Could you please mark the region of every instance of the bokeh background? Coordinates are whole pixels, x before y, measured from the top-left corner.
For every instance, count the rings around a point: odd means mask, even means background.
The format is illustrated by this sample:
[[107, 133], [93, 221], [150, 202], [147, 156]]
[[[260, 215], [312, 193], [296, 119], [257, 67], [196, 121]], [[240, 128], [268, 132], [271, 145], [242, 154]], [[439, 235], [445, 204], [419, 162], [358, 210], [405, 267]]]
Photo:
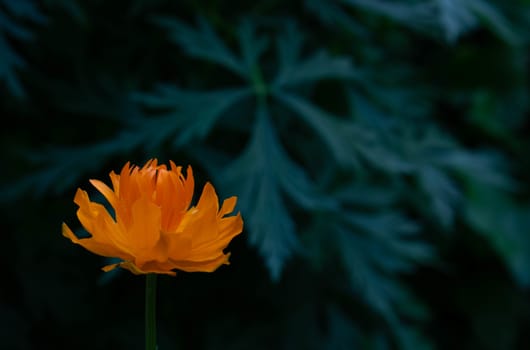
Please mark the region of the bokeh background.
[[127, 160], [139, 165], [152, 157], [194, 167], [199, 191], [207, 179], [213, 182], [222, 198], [237, 194], [246, 230], [230, 244], [231, 264], [211, 274], [186, 273], [158, 278], [159, 349], [528, 349], [530, 345], [530, 157], [529, 86], [530, 0], [315, 0], [297, 1], [41, 0], [0, 0], [1, 220], [0, 345], [1, 349], [143, 349], [144, 279], [121, 270], [105, 274], [99, 268], [109, 262], [82, 249], [61, 236], [62, 221], [81, 233], [72, 200], [77, 186], [99, 198], [87, 180], [95, 178], [107, 181], [110, 170], [119, 171]]

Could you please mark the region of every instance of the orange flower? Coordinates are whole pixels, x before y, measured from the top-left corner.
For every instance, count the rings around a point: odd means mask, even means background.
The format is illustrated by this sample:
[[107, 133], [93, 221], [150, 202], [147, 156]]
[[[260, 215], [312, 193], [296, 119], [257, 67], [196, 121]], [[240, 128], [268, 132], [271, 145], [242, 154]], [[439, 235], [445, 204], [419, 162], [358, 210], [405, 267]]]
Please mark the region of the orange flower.
[[190, 206], [194, 190], [194, 180], [191, 167], [187, 167], [187, 177], [181, 173], [181, 168], [170, 162], [170, 170], [164, 165], [158, 165], [156, 159], [151, 159], [141, 168], [126, 163], [119, 175], [110, 172], [113, 190], [99, 180], [90, 180], [91, 184], [104, 196], [114, 210], [114, 216], [101, 204], [89, 200], [88, 193], [78, 188], [74, 200], [79, 207], [77, 215], [84, 228], [90, 233], [92, 237], [79, 239], [66, 224], [62, 224], [63, 235], [75, 243], [98, 255], [121, 258], [122, 262], [103, 267], [103, 271], [109, 271], [117, 267], [125, 268], [136, 274], [157, 273], [175, 275], [174, 269], [192, 272], [196, 271], [211, 272], [223, 264], [228, 264], [229, 255], [222, 252], [232, 239], [242, 231], [243, 223], [240, 213], [234, 216], [225, 216], [233, 211], [237, 200], [235, 196], [225, 200], [220, 209], [216, 193], [211, 183], [206, 183], [201, 196], [196, 206]]

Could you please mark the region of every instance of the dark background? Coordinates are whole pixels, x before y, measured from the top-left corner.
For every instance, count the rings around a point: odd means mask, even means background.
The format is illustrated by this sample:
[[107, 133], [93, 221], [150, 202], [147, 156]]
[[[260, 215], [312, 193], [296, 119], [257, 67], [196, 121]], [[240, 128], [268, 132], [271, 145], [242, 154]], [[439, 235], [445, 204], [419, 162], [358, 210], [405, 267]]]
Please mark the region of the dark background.
[[0, 0], [1, 218], [0, 349], [143, 349], [144, 278], [125, 271], [102, 272], [106, 259], [87, 252], [61, 236], [62, 221], [80, 233], [73, 196], [79, 186], [98, 199], [88, 180], [95, 177], [109, 183], [108, 172], [120, 170], [127, 160], [139, 165], [152, 157], [194, 167], [198, 194], [206, 180], [212, 181], [222, 199], [237, 194], [246, 229], [230, 243], [231, 263], [212, 274], [188, 273], [159, 277], [158, 302], [159, 349], [528, 349], [530, 326], [530, 167], [528, 66], [530, 29], [530, 1], [452, 0], [441, 1], [331, 0], [242, 2], [228, 1], [65, 1]]

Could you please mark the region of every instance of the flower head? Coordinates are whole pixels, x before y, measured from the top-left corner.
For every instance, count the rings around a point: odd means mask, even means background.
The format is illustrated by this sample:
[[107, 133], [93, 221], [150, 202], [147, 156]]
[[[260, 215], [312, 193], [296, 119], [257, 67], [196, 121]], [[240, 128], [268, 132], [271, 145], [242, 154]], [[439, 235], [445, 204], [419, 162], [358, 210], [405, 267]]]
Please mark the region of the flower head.
[[229, 254], [225, 254], [223, 250], [235, 236], [242, 232], [243, 224], [241, 215], [225, 216], [233, 211], [237, 200], [235, 196], [225, 200], [220, 209], [217, 195], [211, 183], [206, 183], [196, 206], [191, 206], [194, 189], [194, 180], [191, 167], [188, 166], [186, 178], [181, 172], [182, 168], [170, 161], [170, 170], [163, 164], [159, 165], [156, 159], [151, 159], [141, 168], [126, 163], [119, 175], [111, 171], [112, 189], [99, 180], [90, 180], [91, 184], [103, 195], [114, 210], [114, 216], [102, 204], [91, 201], [86, 191], [78, 189], [73, 201], [79, 206], [77, 216], [84, 228], [92, 235], [88, 238], [78, 238], [64, 222], [62, 228], [63, 235], [75, 243], [96, 254], [108, 257], [120, 258], [122, 262], [103, 267], [103, 271], [109, 271], [117, 267], [125, 268], [136, 274], [157, 273], [176, 275], [174, 270], [212, 272], [223, 264], [228, 264]]

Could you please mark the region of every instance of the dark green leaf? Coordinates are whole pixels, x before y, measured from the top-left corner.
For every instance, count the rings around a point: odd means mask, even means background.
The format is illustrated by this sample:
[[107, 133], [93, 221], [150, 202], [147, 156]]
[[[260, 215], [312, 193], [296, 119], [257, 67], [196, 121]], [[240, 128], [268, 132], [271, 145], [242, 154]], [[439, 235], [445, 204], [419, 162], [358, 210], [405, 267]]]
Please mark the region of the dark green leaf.
[[280, 93], [278, 92], [274, 95], [291, 109], [306, 123], [311, 126], [327, 145], [333, 157], [340, 163], [344, 165], [353, 165], [356, 163], [355, 150], [356, 143], [369, 142], [372, 135], [368, 134], [349, 121], [339, 119], [322, 110], [303, 99], [295, 95], [284, 92]]
[[325, 79], [352, 79], [356, 77], [357, 73], [349, 57], [334, 57], [325, 51], [321, 50], [306, 58], [300, 58], [303, 39], [302, 35], [294, 25], [287, 26], [287, 27], [286, 33], [278, 38], [277, 43], [277, 47], [279, 62], [279, 69], [272, 83], [273, 89], [279, 89], [283, 87], [300, 85]]
[[185, 24], [175, 18], [159, 16], [154, 18], [154, 22], [167, 30], [170, 37], [174, 42], [182, 47], [188, 55], [218, 64], [245, 78], [247, 75], [243, 64], [223, 42], [211, 27], [208, 22], [203, 19], [199, 19], [198, 24], [199, 28], [196, 29]]
[[223, 182], [236, 193], [240, 193], [240, 204], [249, 224], [251, 244], [257, 247], [266, 262], [273, 279], [278, 279], [286, 260], [297, 250], [299, 245], [295, 225], [284, 199], [282, 193], [289, 195], [301, 205], [312, 209], [329, 207], [332, 203], [319, 195], [304, 171], [291, 161], [285, 153], [279, 141], [269, 116], [264, 106], [260, 106], [258, 110], [252, 136], [251, 142], [240, 157], [227, 167], [223, 174]]
[[528, 233], [530, 229], [530, 207], [517, 205], [507, 194], [493, 188], [470, 182], [468, 199], [465, 215], [466, 220], [479, 232], [485, 236], [498, 254], [502, 257], [516, 282], [525, 287], [530, 287], [530, 239]]
[[134, 94], [133, 98], [145, 106], [162, 112], [162, 117], [149, 118], [144, 122], [137, 123], [140, 130], [145, 127], [143, 123], [149, 125], [150, 145], [158, 145], [170, 136], [174, 135], [173, 145], [178, 148], [194, 139], [200, 140], [207, 136], [217, 121], [227, 109], [242, 99], [251, 95], [251, 91], [245, 88], [226, 89], [218, 91], [201, 92], [183, 90], [171, 85], [160, 85], [151, 93], [140, 93]]

